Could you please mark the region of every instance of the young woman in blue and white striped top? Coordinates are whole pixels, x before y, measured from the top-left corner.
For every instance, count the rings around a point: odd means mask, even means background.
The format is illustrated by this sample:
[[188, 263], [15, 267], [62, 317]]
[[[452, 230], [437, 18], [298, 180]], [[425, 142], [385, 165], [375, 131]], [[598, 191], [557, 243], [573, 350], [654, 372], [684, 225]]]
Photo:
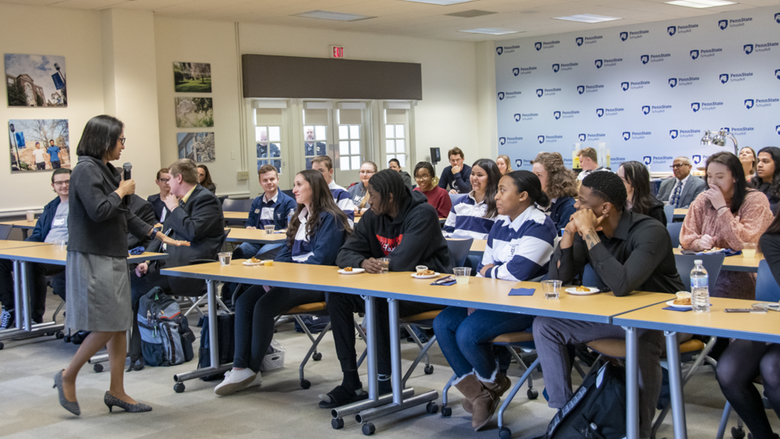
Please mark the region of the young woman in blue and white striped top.
[[463, 195], [454, 202], [444, 226], [445, 235], [454, 238], [486, 239], [498, 214], [495, 197], [499, 181], [502, 176], [496, 163], [490, 159], [480, 159], [473, 163], [470, 179], [472, 190], [469, 194]]
[[[224, 381], [215, 388], [215, 394], [224, 396], [249, 387], [259, 377], [260, 365], [272, 340], [274, 331], [274, 321], [276, 317], [301, 304], [326, 301], [324, 292], [293, 289], [280, 287], [252, 286], [236, 300], [235, 321], [235, 352], [232, 370], [226, 373]], [[286, 244], [275, 259], [279, 262], [289, 262], [319, 265], [334, 265], [339, 250], [351, 231], [346, 214], [337, 206], [321, 173], [315, 170], [306, 170], [296, 174], [293, 192], [297, 203], [297, 209], [288, 227]]]
[[[524, 331], [532, 326], [534, 316], [452, 307], [447, 307], [434, 320], [433, 327], [442, 351], [457, 376], [454, 385], [467, 398], [463, 403], [465, 409], [472, 413], [472, 427], [476, 430], [483, 428], [490, 420], [498, 405], [499, 398], [510, 388], [510, 381], [499, 368], [490, 340], [501, 334]], [[479, 276], [490, 277], [511, 281], [530, 280], [545, 274], [553, 251], [553, 243], [556, 233], [552, 220], [537, 208], [535, 204], [546, 205], [548, 201], [537, 176], [527, 171], [515, 171], [501, 177], [495, 199], [499, 215], [489, 234], [486, 250], [479, 268]]]

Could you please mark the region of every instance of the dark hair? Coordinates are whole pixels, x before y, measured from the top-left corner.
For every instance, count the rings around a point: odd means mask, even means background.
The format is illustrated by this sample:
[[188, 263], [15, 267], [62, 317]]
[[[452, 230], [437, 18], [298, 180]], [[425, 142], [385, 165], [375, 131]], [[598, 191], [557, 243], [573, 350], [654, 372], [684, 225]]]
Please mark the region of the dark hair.
[[402, 207], [411, 196], [399, 172], [388, 169], [375, 173], [369, 180], [369, 186], [380, 196], [380, 201], [377, 207], [379, 211], [386, 212], [390, 209], [387, 209], [391, 193], [393, 196], [393, 205], [399, 212]]
[[190, 159], [180, 159], [170, 165], [169, 172], [173, 178], [181, 174], [183, 182], [194, 185], [198, 184], [198, 176], [196, 163]]
[[504, 177], [510, 177], [519, 192], [527, 192], [532, 203], [535, 203], [544, 206], [549, 205], [549, 198], [541, 188], [541, 183], [538, 177], [530, 171], [522, 170], [507, 173]]
[[748, 149], [751, 153], [753, 158], [753, 162], [751, 166], [751, 171], [750, 169], [751, 174], [755, 174], [755, 173], [757, 169], [757, 154], [752, 148], [748, 146], [743, 146], [745, 147], [740, 148], [738, 152], [741, 153], [743, 149]]
[[624, 210], [627, 197], [626, 189], [621, 178], [612, 172], [603, 171], [599, 172], [593, 172], [587, 176], [582, 181], [582, 185], [589, 188], [597, 196], [613, 205], [620, 213]]
[[434, 181], [435, 176], [435, 172], [433, 166], [430, 162], [426, 162], [424, 161], [416, 164], [412, 175], [413, 178], [416, 178], [418, 170], [422, 169], [426, 169], [429, 173], [431, 177], [431, 181], [434, 186], [435, 186]]
[[51, 179], [52, 185], [54, 182], [54, 177], [57, 175], [62, 174], [66, 174], [66, 173], [70, 175], [72, 173], [71, 169], [65, 168], [59, 168], [54, 170], [52, 174]]
[[563, 159], [560, 153], [556, 153], [540, 152], [532, 162], [532, 164], [538, 163], [542, 165], [549, 176], [546, 183], [546, 192], [549, 198], [572, 197], [577, 197], [577, 192], [576, 179], [573, 173], [565, 167]]
[[263, 174], [270, 172], [275, 172], [278, 177], [278, 172], [275, 166], [268, 164], [266, 164], [261, 166], [258, 170], [258, 177], [262, 175]]
[[629, 185], [633, 188], [632, 205], [631, 211], [649, 216], [650, 209], [655, 204], [650, 188], [650, 175], [645, 165], [637, 161], [627, 161], [620, 165], [624, 171], [625, 178]]
[[207, 166], [202, 164], [200, 164], [196, 167], [202, 169], [205, 171], [204, 181], [200, 184], [204, 187], [207, 187], [213, 185], [213, 183], [209, 170]]
[[317, 156], [311, 159], [311, 163], [322, 163], [326, 166], [327, 170], [329, 170], [333, 169], [333, 165], [332, 161], [330, 157], [326, 155], [320, 155], [322, 156]]
[[77, 155], [83, 155], [92, 157], [101, 161], [111, 149], [116, 148], [118, 141], [124, 127], [123, 123], [117, 119], [108, 115], [100, 115], [92, 118], [88, 121], [83, 131], [81, 138], [77, 147]]
[[488, 177], [485, 192], [485, 200], [487, 207], [487, 211], [483, 218], [495, 218], [498, 214], [495, 198], [497, 191], [499, 180], [501, 179], [502, 175], [496, 163], [490, 159], [479, 159], [472, 164], [472, 176], [473, 174], [473, 168], [477, 166], [484, 170]]
[[460, 156], [463, 160], [465, 157], [463, 152], [460, 148], [456, 147], [454, 147], [448, 151], [448, 155], [447, 156], [448, 158], [454, 155], [460, 155]]
[[156, 180], [159, 180], [161, 176], [162, 173], [169, 173], [169, 169], [164, 167], [157, 171], [156, 178]]
[[[349, 224], [347, 216], [336, 204], [325, 180], [321, 173], [315, 170], [303, 170], [298, 173], [309, 183], [312, 193], [311, 209], [309, 212], [309, 216], [306, 227], [306, 236], [310, 239], [317, 231], [319, 227], [321, 213], [327, 212], [333, 215], [340, 230], [345, 230], [348, 234], [352, 234], [352, 229]], [[298, 204], [297, 208], [291, 219], [287, 231], [287, 244], [292, 248], [298, 230], [300, 226], [299, 214], [305, 206], [302, 204]]]
[[772, 146], [766, 146], [768, 147], [761, 148], [756, 155], [756, 160], [754, 166], [756, 169], [756, 175], [751, 181], [751, 186], [758, 189], [763, 183], [763, 179], [757, 175], [757, 166], [758, 156], [763, 152], [771, 155], [775, 167], [772, 181], [769, 188], [766, 193], [767, 198], [780, 197], [780, 148]]
[[[748, 190], [742, 165], [737, 156], [730, 152], [722, 151], [709, 156], [706, 161], [705, 171], [711, 163], [717, 163], [726, 166], [730, 171], [735, 180], [734, 187], [734, 194], [731, 203], [730, 211], [734, 214], [738, 212], [745, 199]], [[708, 178], [705, 173], [705, 181], [709, 185]]]
[[393, 162], [394, 162], [400, 167], [401, 167], [399, 159], [393, 158], [388, 161], [388, 165]]

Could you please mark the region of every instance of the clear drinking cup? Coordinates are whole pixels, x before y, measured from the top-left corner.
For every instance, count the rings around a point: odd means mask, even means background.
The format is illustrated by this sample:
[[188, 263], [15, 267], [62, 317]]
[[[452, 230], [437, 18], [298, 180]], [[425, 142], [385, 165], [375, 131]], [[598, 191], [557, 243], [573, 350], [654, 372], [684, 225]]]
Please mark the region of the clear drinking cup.
[[378, 260], [381, 266], [381, 272], [382, 274], [390, 272], [389, 271], [389, 265], [390, 261], [389, 258], [379, 258]]
[[270, 235], [274, 233], [275, 229], [275, 226], [273, 225], [265, 225], [264, 228], [266, 235]]
[[558, 280], [543, 280], [542, 283], [545, 299], [559, 299], [561, 287], [562, 287], [562, 281]]
[[220, 263], [225, 266], [231, 264], [232, 257], [232, 253], [230, 252], [219, 252], [218, 254]]
[[756, 254], [756, 250], [757, 246], [756, 243], [745, 242], [744, 244], [743, 242], [742, 256], [745, 258], [755, 258]]
[[468, 284], [471, 271], [471, 267], [454, 267], [453, 270], [455, 280], [459, 284]]

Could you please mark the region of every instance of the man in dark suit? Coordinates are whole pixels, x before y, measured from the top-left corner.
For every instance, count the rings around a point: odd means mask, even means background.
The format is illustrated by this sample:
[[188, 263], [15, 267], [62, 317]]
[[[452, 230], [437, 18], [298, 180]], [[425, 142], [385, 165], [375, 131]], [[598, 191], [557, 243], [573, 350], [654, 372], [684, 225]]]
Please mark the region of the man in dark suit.
[[[315, 142], [314, 127], [308, 125], [305, 129], [305, 141], [304, 145], [305, 149], [305, 156], [322, 156], [326, 155], [326, 148], [325, 143], [321, 142]], [[311, 169], [308, 165], [306, 169]]]
[[155, 182], [160, 189], [160, 193], [147, 197], [147, 201], [152, 204], [157, 221], [161, 223], [165, 221], [168, 211], [163, 200], [167, 197], [170, 192], [170, 184], [169, 186], [170, 176], [168, 168], [161, 168], [157, 173]]
[[675, 158], [672, 167], [674, 177], [666, 179], [661, 183], [657, 196], [658, 199], [663, 202], [668, 202], [676, 208], [688, 208], [695, 198], [702, 192], [708, 189], [707, 183], [700, 178], [690, 174], [692, 167], [690, 160], [684, 156]]

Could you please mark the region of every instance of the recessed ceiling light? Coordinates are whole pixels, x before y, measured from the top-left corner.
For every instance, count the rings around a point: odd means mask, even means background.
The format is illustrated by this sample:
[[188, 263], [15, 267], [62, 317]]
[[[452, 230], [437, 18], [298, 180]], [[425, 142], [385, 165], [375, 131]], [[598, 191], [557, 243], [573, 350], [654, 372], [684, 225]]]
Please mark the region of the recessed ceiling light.
[[723, 0], [678, 0], [674, 1], [665, 2], [666, 4], [694, 8], [706, 8], [724, 6], [736, 4], [736, 2], [727, 1]]
[[479, 34], [492, 35], [505, 35], [509, 34], [520, 33], [520, 31], [513, 30], [500, 28], [475, 28], [477, 29], [464, 30], [460, 30], [459, 32]]
[[329, 20], [350, 22], [374, 18], [374, 16], [369, 16], [326, 11], [316, 10], [291, 15], [293, 16]]
[[443, 15], [464, 18], [471, 18], [488, 15], [496, 14], [496, 12], [480, 10], [467, 10], [453, 13], [445, 14]]
[[476, 0], [403, 0], [405, 1], [417, 3], [433, 4], [434, 5], [446, 6], [465, 3], [470, 2]]
[[576, 15], [561, 17], [553, 17], [554, 19], [587, 23], [596, 23], [610, 21], [619, 20], [622, 18], [614, 17], [604, 16], [588, 14], [580, 14]]

